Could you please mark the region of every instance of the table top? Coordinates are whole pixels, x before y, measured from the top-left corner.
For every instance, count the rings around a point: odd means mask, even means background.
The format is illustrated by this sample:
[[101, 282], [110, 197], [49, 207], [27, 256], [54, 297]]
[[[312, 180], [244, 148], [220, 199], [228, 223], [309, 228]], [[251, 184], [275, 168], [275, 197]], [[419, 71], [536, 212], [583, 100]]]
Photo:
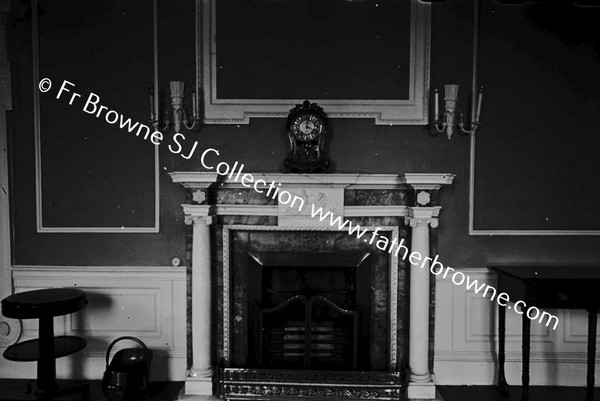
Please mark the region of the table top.
[[491, 269], [500, 274], [504, 274], [522, 280], [600, 280], [600, 266], [518, 266], [491, 266]]
[[87, 305], [87, 296], [85, 292], [79, 289], [73, 288], [51, 288], [45, 289], [22, 292], [11, 295], [2, 300], [2, 314], [7, 317], [18, 319], [28, 319], [57, 316], [68, 314], [81, 310]]
[[[12, 345], [4, 351], [3, 356], [7, 359], [13, 361], [39, 361], [41, 357], [40, 352], [40, 339], [33, 339]], [[72, 354], [84, 348], [87, 344], [86, 340], [82, 338], [74, 336], [57, 336], [52, 339], [54, 344], [53, 351], [53, 357], [58, 358]]]

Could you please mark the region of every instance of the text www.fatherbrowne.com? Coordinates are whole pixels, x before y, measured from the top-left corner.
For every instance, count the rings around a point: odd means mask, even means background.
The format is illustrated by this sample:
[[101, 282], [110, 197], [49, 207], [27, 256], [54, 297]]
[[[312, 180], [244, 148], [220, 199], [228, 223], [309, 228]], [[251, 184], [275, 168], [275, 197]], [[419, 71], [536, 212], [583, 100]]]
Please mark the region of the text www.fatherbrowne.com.
[[[466, 283], [466, 289], [471, 290], [485, 298], [489, 296], [490, 301], [495, 301], [501, 306], [511, 309], [509, 295], [505, 293], [497, 294], [497, 290], [493, 286], [473, 280], [467, 275], [438, 261], [438, 254], [433, 260], [429, 257], [424, 257], [417, 251], [410, 252], [404, 243], [404, 239], [389, 239], [385, 236], [378, 235], [382, 228], [377, 228], [371, 232], [370, 240], [364, 237], [363, 241], [373, 244], [380, 250], [399, 256], [404, 260], [408, 259], [412, 266], [419, 266], [422, 270], [428, 266], [431, 274], [445, 278], [452, 272], [450, 279], [453, 284], [460, 286]], [[266, 193], [261, 188], [267, 188], [267, 183], [262, 179], [255, 180], [251, 173], [242, 173], [244, 165], [240, 164], [234, 179], [238, 162], [231, 166], [226, 162], [220, 162], [216, 166], [207, 164], [207, 158], [211, 153], [220, 156], [219, 150], [210, 148], [201, 153], [200, 159], [202, 166], [208, 170], [214, 170], [219, 175], [226, 176], [248, 188], [253, 187], [255, 191], [277, 200], [280, 205], [286, 205], [292, 208], [296, 207], [300, 213], [306, 205], [304, 199], [280, 189], [281, 183], [271, 182]], [[82, 110], [88, 114], [93, 114], [97, 119], [105, 111], [104, 118], [108, 124], [114, 125], [119, 122], [119, 127], [131, 133], [138, 129], [135, 135], [145, 140], [149, 139], [152, 144], [159, 146], [163, 139], [163, 133], [158, 131], [151, 132], [150, 127], [130, 119], [124, 119], [123, 115], [100, 104], [100, 97], [94, 93], [89, 93]], [[311, 218], [317, 218], [322, 222], [327, 221], [332, 228], [342, 231], [347, 231], [349, 235], [354, 234], [359, 240], [371, 230], [358, 225], [354, 225], [348, 220], [343, 220], [341, 216], [336, 216], [329, 211], [325, 212], [311, 203]], [[531, 320], [545, 323], [547, 328], [554, 321], [553, 329], [555, 330], [559, 322], [557, 317], [534, 306], [527, 307], [525, 301], [519, 300], [514, 303], [513, 309], [518, 315], [524, 315]], [[180, 133], [175, 133], [172, 138], [177, 147], [167, 146], [173, 154], [178, 154], [185, 159], [191, 158], [199, 142], [196, 141], [187, 155], [182, 152], [182, 144], [178, 141], [186, 138]], [[75, 84], [64, 80], [55, 98], [60, 99], [62, 94], [71, 93], [69, 105], [82, 95], [73, 91]], [[42, 78], [39, 83], [39, 90], [44, 93], [48, 92], [52, 86], [50, 78]]]
[[[429, 263], [429, 271], [436, 276], [441, 276], [445, 280], [450, 273], [452, 283], [459, 286], [465, 284], [467, 290], [471, 290], [485, 298], [489, 296], [490, 301], [495, 301], [500, 305], [512, 309], [508, 303], [510, 299], [509, 295], [503, 292], [498, 294], [494, 287], [483, 282], [479, 283], [477, 279], [472, 280], [471, 277], [449, 266], [444, 266], [438, 259], [438, 254], [433, 260], [429, 257], [423, 257], [417, 250], [410, 253], [402, 238], [399, 242], [397, 238], [389, 239], [385, 236], [378, 235], [382, 228], [377, 228], [371, 232], [371, 239], [363, 239], [370, 244], [374, 243], [377, 248], [400, 257], [404, 260], [408, 259], [413, 266], [419, 266], [423, 270]], [[318, 218], [321, 222], [327, 221], [329, 225], [342, 231], [347, 231], [350, 235], [354, 234], [359, 240], [370, 230], [357, 225], [353, 225], [348, 219], [344, 220], [339, 216], [335, 216], [330, 211], [324, 212], [322, 207], [317, 208], [312, 204], [311, 217]], [[545, 311], [541, 311], [535, 306], [528, 307], [524, 301], [519, 300], [514, 303], [513, 310], [520, 315], [524, 314], [531, 320], [543, 323], [548, 327], [554, 321], [553, 330], [558, 326], [559, 320], [556, 316]]]

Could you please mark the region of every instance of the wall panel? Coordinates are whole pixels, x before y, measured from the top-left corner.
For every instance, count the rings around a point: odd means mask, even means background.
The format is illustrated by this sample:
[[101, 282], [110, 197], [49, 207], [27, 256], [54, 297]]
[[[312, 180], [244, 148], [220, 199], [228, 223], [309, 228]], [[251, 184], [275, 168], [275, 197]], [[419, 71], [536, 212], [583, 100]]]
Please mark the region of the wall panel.
[[[146, 123], [149, 114], [148, 85], [154, 81], [153, 64], [153, 4], [147, 1], [121, 2], [92, 1], [88, 2], [68, 1], [54, 2], [41, 0], [33, 19], [33, 87], [36, 151], [36, 179], [38, 232], [158, 232], [157, 151], [152, 144], [121, 128], [123, 120], [131, 119], [132, 123]], [[46, 77], [52, 81], [51, 91], [44, 93], [38, 90], [37, 81]], [[109, 109], [123, 116], [116, 124], [110, 124], [115, 115], [106, 118]], [[58, 94], [65, 80], [69, 82], [64, 92]], [[106, 106], [108, 110], [101, 110], [100, 105]], [[80, 97], [71, 97], [76, 92]]]
[[480, 29], [479, 80], [485, 89], [482, 117], [483, 125], [476, 135], [473, 218], [472, 233], [481, 235], [498, 234], [524, 235], [588, 234], [600, 235], [600, 214], [589, 211], [598, 209], [600, 202], [588, 183], [594, 181], [600, 165], [595, 146], [590, 146], [597, 130], [597, 117], [600, 112], [600, 81], [596, 78], [600, 66], [600, 37], [597, 33], [596, 22], [600, 16], [600, 9], [576, 7], [570, 1], [530, 2], [516, 7], [483, 0], [482, 5]]

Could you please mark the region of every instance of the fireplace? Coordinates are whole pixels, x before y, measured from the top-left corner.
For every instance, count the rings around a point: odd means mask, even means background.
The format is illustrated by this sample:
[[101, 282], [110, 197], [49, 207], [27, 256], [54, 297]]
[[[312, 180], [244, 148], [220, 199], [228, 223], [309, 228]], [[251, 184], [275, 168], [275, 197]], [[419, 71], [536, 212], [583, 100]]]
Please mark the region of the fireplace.
[[310, 205], [303, 211], [295, 211], [233, 180], [218, 180], [215, 173], [171, 173], [174, 182], [181, 183], [187, 190], [188, 202], [183, 205], [186, 221], [190, 226], [188, 263], [190, 272], [189, 305], [189, 323], [190, 373], [185, 386], [186, 394], [217, 394], [227, 399], [264, 398], [282, 399], [292, 397], [398, 399], [405, 390], [403, 378], [408, 379], [408, 396], [416, 398], [434, 398], [435, 390], [429, 371], [430, 335], [429, 277], [426, 270], [410, 264], [404, 255], [381, 249], [369, 238], [376, 231], [379, 238], [402, 241], [425, 258], [436, 251], [436, 243], [429, 240], [429, 231], [436, 228], [440, 209], [438, 191], [442, 185], [451, 183], [453, 176], [449, 174], [362, 175], [350, 174], [307, 175], [293, 174], [253, 174], [266, 182], [281, 182], [286, 191], [352, 222], [367, 230], [368, 236], [359, 239], [345, 230], [310, 216]]

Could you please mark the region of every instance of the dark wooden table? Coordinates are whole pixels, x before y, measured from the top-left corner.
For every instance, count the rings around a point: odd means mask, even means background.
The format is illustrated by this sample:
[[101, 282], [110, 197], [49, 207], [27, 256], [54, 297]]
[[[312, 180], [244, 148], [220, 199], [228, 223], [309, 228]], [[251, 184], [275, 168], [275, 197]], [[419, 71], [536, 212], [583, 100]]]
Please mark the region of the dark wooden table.
[[[505, 266], [495, 266], [491, 267], [498, 275], [498, 282], [497, 286], [498, 294], [504, 292], [508, 294], [512, 303], [521, 300], [525, 302], [527, 306], [519, 305], [522, 312], [522, 401], [529, 401], [529, 374], [530, 328], [531, 322], [526, 313], [529, 307], [535, 306], [541, 310], [539, 315], [545, 309], [583, 309], [588, 311], [588, 344], [587, 367], [587, 401], [593, 401], [595, 365], [597, 316], [600, 304], [600, 267], [573, 267]], [[498, 329], [499, 339], [499, 369], [498, 388], [501, 394], [508, 395], [508, 386], [505, 377], [504, 365], [505, 359], [505, 320], [506, 308], [510, 309], [512, 305], [503, 306], [499, 305], [499, 325]]]
[[74, 336], [54, 336], [53, 317], [74, 313], [84, 308], [88, 302], [86, 293], [80, 289], [70, 288], [50, 288], [30, 291], [13, 294], [2, 300], [2, 314], [7, 317], [18, 319], [39, 319], [39, 338], [26, 341], [9, 346], [3, 354], [6, 359], [13, 361], [37, 361], [37, 388], [34, 394], [39, 398], [46, 400], [79, 392], [84, 393], [84, 399], [89, 387], [85, 385], [70, 388], [59, 389], [56, 380], [56, 374], [55, 359], [79, 351], [87, 345], [85, 339]]

